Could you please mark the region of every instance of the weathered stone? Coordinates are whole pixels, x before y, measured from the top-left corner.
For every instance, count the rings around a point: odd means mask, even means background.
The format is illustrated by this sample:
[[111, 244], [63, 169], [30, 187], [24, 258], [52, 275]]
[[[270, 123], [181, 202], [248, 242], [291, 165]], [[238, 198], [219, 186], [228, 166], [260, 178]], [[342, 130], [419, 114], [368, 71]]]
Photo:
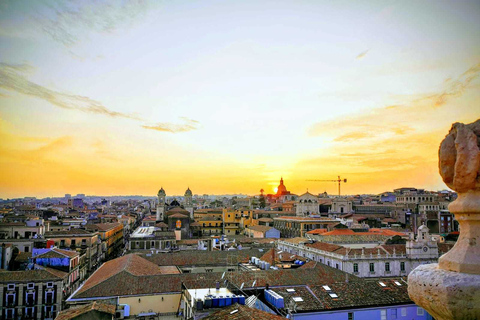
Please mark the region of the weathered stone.
[[455, 272], [440, 269], [437, 264], [420, 265], [410, 273], [408, 277], [408, 290], [410, 298], [418, 305], [423, 306], [436, 320], [457, 319], [480, 319], [480, 292], [479, 288], [480, 284], [480, 275], [474, 275]]
[[480, 119], [473, 123], [468, 125], [460, 123], [454, 123], [449, 133], [440, 145], [439, 154], [439, 165], [440, 173], [445, 183], [451, 188], [460, 193], [466, 192], [470, 190], [480, 190], [480, 150], [479, 148], [480, 142], [478, 134], [480, 131]]
[[449, 209], [455, 216], [460, 225], [460, 236], [455, 245], [451, 250], [440, 258], [438, 264], [422, 265], [413, 270], [408, 276], [409, 294], [413, 301], [424, 308], [437, 319], [480, 319], [480, 119], [468, 126], [460, 123], [453, 124], [449, 133], [440, 145], [439, 154], [439, 169], [444, 182], [451, 188], [458, 192], [458, 198], [449, 205]]

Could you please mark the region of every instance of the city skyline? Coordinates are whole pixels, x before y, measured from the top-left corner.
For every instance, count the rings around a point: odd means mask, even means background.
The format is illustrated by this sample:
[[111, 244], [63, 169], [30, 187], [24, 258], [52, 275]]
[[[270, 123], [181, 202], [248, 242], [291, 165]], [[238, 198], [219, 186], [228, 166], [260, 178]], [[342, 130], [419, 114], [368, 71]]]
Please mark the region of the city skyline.
[[133, 194], [152, 195], [162, 186], [171, 194], [183, 194], [188, 186], [195, 193], [218, 194], [235, 193], [258, 194], [260, 189], [272, 194], [282, 175], [288, 189], [297, 194], [305, 192], [337, 194], [337, 183], [307, 183], [307, 179], [336, 179], [338, 175], [349, 180], [342, 185], [342, 194], [379, 193], [401, 187], [416, 187], [431, 190], [447, 189], [438, 173], [438, 146], [453, 122], [473, 122], [480, 117], [480, 42], [480, 4], [476, 2], [371, 2], [367, 3], [294, 1], [225, 3], [220, 1], [163, 3], [147, 2], [59, 2], [46, 5], [35, 1], [3, 1], [0, 9], [0, 199], [27, 196], [44, 197], [79, 193], [109, 195]]

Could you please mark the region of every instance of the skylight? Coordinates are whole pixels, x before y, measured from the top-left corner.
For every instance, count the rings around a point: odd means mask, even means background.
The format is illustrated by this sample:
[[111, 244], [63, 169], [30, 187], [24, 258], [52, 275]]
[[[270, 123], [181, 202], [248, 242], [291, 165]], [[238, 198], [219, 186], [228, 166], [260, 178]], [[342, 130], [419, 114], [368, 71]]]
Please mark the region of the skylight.
[[386, 284], [382, 282], [379, 282], [379, 283], [382, 287], [386, 287]]
[[402, 284], [400, 282], [396, 281], [393, 282], [398, 286], [402, 286]]
[[331, 288], [329, 286], [325, 285], [322, 287], [327, 291], [331, 291]]
[[232, 311], [231, 310], [230, 314], [233, 314], [238, 312], [238, 309], [236, 309]]
[[338, 295], [335, 293], [329, 293], [330, 297], [334, 298], [338, 298]]
[[295, 289], [290, 288], [288, 289], [285, 290], [290, 293], [295, 292]]
[[300, 297], [293, 297], [293, 300], [296, 302], [303, 302], [304, 300]]

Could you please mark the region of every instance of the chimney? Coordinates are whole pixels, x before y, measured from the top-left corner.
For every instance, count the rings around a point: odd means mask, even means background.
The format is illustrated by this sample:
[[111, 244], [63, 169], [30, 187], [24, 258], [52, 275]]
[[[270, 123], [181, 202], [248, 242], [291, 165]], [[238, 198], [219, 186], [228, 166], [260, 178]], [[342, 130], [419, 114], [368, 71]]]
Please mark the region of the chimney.
[[220, 282], [218, 281], [216, 281], [216, 290], [218, 291], [220, 288]]

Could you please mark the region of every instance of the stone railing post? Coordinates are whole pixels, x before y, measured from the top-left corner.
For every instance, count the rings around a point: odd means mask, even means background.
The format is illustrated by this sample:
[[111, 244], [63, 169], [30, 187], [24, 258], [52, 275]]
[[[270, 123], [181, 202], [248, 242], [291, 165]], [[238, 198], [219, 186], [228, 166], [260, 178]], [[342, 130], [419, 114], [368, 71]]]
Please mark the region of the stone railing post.
[[413, 301], [425, 309], [434, 317], [439, 320], [454, 319], [480, 319], [480, 149], [480, 119], [468, 125], [457, 123], [453, 124], [449, 133], [440, 145], [439, 156], [439, 167], [441, 176], [446, 184], [458, 193], [458, 198], [449, 205], [449, 209], [455, 216], [460, 225], [460, 236], [454, 247], [446, 254], [441, 257], [438, 264], [432, 264], [422, 265], [413, 270], [408, 277], [408, 288], [409, 294]]

